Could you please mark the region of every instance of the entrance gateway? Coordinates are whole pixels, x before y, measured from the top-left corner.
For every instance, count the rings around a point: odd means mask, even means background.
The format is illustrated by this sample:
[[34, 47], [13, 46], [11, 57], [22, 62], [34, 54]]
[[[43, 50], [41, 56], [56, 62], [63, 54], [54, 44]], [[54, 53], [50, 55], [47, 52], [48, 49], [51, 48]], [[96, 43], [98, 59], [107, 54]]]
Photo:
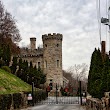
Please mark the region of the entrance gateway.
[[[55, 95], [53, 96], [49, 96], [44, 100], [40, 101], [42, 100], [38, 100], [34, 98], [33, 99], [32, 103], [33, 101], [33, 106], [34, 104], [34, 100], [36, 103], [35, 102], [36, 105], [43, 104], [52, 104], [50, 105], [57, 104], [81, 104], [81, 105], [86, 103], [86, 97], [85, 99], [86, 95], [86, 92], [82, 91], [81, 88], [81, 81], [79, 81], [79, 85], [77, 90], [75, 90], [78, 96], [73, 96], [74, 94], [73, 95], [74, 90], [72, 90], [72, 92], [67, 91], [69, 92], [65, 92], [68, 94], [62, 93], [64, 95], [60, 95], [59, 92], [59, 90], [56, 83], [56, 90], [54, 91]], [[62, 92], [62, 88], [61, 87], [60, 92]]]
[[[38, 103], [36, 104], [51, 104], [49, 105], [58, 104], [80, 104], [80, 97], [78, 96], [72, 96], [72, 93], [71, 95], [67, 94], [67, 96], [63, 96], [59, 94], [59, 90], [57, 88], [57, 84], [56, 86], [56, 91], [54, 93], [56, 94], [53, 96], [48, 96], [46, 100], [36, 102]], [[48, 94], [49, 94], [49, 93], [48, 92]]]
[[79, 98], [78, 97], [68, 96], [57, 97], [53, 96], [49, 96], [47, 99], [37, 103], [38, 104], [52, 104], [50, 105], [55, 104], [79, 104]]

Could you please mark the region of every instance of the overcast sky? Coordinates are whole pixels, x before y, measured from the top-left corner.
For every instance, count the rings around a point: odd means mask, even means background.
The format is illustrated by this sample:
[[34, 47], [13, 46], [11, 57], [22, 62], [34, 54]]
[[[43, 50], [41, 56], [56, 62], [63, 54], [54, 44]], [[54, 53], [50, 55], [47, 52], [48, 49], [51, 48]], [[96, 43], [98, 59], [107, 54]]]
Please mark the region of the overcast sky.
[[[74, 65], [75, 64], [80, 64], [85, 63], [89, 65], [90, 63], [91, 55], [94, 50], [95, 46], [96, 48], [100, 47], [100, 43], [98, 26], [97, 13], [97, 2], [95, 2], [99, 0], [2, 0], [3, 4], [5, 5], [5, 9], [6, 9], [14, 16], [17, 21], [17, 25], [21, 35], [22, 39], [22, 40], [19, 45], [22, 46], [28, 45], [30, 42], [30, 37], [36, 37], [37, 39], [37, 46], [39, 46], [39, 44], [42, 44], [42, 39], [41, 39], [43, 34], [54, 33], [59, 33], [63, 34], [63, 69], [67, 70], [69, 67]], [[106, 0], [101, 0], [101, 16], [106, 16]], [[106, 40], [106, 28], [103, 24], [102, 27], [102, 40]]]

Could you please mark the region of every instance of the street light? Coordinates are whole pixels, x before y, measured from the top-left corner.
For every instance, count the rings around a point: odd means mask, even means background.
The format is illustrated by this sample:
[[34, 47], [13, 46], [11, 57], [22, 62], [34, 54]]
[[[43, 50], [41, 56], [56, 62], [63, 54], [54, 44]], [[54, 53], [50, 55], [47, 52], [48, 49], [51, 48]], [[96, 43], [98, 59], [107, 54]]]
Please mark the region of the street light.
[[28, 82], [29, 75], [27, 73], [27, 84]]
[[103, 23], [105, 25], [109, 25], [109, 19], [105, 18], [102, 17], [101, 19], [101, 23]]
[[34, 80], [33, 82], [34, 77], [32, 77], [32, 106], [34, 106]]
[[82, 106], [82, 96], [81, 85], [81, 81], [79, 81], [79, 87], [80, 99], [80, 103]]
[[[110, 36], [110, 6], [108, 9], [108, 18], [104, 18], [102, 17], [101, 19], [101, 23], [105, 25], [108, 25], [109, 29], [109, 38]], [[110, 46], [109, 48], [109, 56], [110, 54]], [[110, 38], [109, 39], [110, 41]]]
[[58, 104], [57, 93], [58, 87], [57, 86], [57, 82], [56, 85], [56, 104]]

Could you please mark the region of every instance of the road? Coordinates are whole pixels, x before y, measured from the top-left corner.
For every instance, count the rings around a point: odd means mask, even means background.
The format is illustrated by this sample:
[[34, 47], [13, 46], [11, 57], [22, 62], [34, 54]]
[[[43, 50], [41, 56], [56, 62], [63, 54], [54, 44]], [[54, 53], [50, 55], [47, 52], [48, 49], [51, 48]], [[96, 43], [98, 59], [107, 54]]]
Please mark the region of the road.
[[24, 109], [21, 110], [87, 110], [85, 109], [83, 108], [85, 107], [81, 107], [79, 103], [78, 105], [78, 98], [76, 97], [63, 97], [65, 98], [58, 97], [58, 104], [54, 103], [56, 102], [56, 98], [54, 97], [49, 97], [49, 98], [41, 103], [39, 104], [41, 105], [36, 105], [36, 106]]
[[25, 110], [87, 110], [85, 109], [79, 105], [72, 104], [74, 105], [40, 105], [33, 107], [28, 108], [26, 109], [22, 109]]

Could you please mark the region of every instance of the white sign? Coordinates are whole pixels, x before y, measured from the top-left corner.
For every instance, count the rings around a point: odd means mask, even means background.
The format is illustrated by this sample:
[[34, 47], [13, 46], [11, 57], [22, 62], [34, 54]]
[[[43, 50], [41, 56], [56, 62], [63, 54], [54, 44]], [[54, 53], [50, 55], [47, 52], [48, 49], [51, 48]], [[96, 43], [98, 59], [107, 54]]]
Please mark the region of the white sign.
[[32, 100], [32, 94], [28, 94], [28, 100]]

